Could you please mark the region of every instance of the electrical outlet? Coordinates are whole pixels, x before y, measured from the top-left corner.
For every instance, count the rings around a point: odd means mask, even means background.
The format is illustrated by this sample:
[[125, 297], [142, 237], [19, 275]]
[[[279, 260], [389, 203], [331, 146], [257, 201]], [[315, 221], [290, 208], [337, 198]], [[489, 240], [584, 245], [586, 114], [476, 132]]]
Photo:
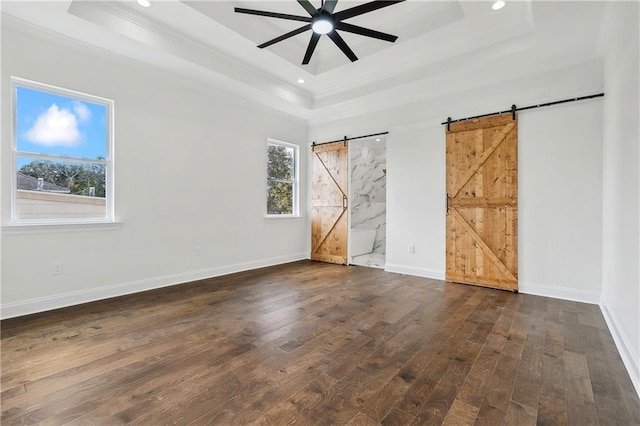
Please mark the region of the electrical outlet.
[[415, 252], [415, 245], [409, 245], [408, 247], [408, 251], [410, 254], [414, 254]]
[[194, 256], [200, 256], [201, 252], [201, 250], [200, 246], [195, 246], [194, 249]]
[[63, 273], [63, 263], [61, 262], [54, 262], [52, 265], [52, 275], [58, 275]]

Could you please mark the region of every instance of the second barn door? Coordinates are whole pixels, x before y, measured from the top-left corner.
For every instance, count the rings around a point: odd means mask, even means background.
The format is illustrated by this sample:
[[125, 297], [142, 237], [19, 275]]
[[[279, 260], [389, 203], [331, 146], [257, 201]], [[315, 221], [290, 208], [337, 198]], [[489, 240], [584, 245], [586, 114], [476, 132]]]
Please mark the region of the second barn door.
[[347, 264], [347, 243], [348, 225], [347, 221], [348, 193], [348, 150], [346, 141], [314, 146], [312, 156], [312, 205], [311, 230], [312, 234], [311, 243], [311, 259], [321, 261], [340, 264]]
[[451, 124], [446, 136], [446, 188], [447, 192], [446, 243], [446, 280], [513, 291], [518, 290], [517, 221], [517, 117], [507, 114]]

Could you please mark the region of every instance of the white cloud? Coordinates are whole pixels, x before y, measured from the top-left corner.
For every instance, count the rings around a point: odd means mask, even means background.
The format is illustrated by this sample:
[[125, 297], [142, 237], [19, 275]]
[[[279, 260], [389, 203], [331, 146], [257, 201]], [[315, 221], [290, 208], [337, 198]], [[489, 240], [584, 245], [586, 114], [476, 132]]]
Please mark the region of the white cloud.
[[74, 101], [73, 108], [76, 116], [79, 121], [83, 122], [89, 120], [91, 116], [91, 112], [87, 106], [83, 103], [78, 101]]
[[60, 109], [56, 104], [52, 104], [47, 111], [39, 115], [34, 124], [24, 135], [28, 140], [34, 143], [47, 146], [72, 146], [79, 142], [81, 138], [81, 134], [78, 128], [78, 121], [75, 115], [68, 109]]

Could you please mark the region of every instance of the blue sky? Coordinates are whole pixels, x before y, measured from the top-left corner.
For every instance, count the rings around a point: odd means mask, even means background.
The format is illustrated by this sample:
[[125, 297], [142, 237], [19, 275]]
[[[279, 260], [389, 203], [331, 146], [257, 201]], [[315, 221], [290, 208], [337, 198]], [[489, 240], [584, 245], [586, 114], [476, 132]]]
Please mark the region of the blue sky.
[[[107, 143], [107, 106], [22, 87], [17, 87], [17, 104], [16, 125], [17, 147], [18, 151], [42, 154], [47, 154], [94, 159], [99, 156], [106, 157]], [[25, 163], [31, 160], [20, 159], [19, 163]]]

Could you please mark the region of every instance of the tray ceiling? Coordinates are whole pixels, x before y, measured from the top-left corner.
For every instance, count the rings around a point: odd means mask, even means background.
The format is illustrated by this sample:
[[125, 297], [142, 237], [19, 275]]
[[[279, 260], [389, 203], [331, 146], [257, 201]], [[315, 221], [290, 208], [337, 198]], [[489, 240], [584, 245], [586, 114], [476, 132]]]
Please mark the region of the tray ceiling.
[[[435, 1], [411, 0], [352, 18], [346, 22], [397, 35], [398, 41], [391, 43], [342, 32], [344, 38], [360, 59], [353, 63], [326, 37], [322, 37], [309, 65], [300, 65], [311, 34], [306, 32], [261, 50], [257, 45], [299, 27], [299, 22], [233, 13], [234, 6], [301, 15], [306, 12], [295, 0], [261, 1], [202, 1], [154, 0], [150, 8], [142, 8], [134, 1], [52, 1], [40, 2], [2, 1], [3, 22], [21, 28], [44, 29], [48, 34], [96, 48], [95, 52], [110, 52], [186, 77], [189, 84], [226, 88], [235, 94], [306, 119], [317, 119], [358, 114], [390, 104], [405, 103], [479, 86], [498, 77], [515, 78], [599, 59], [596, 47], [606, 22], [607, 2], [508, 1], [502, 10], [493, 12], [490, 1]], [[339, 0], [336, 12], [366, 2], [349, 0]], [[441, 82], [450, 80], [459, 75], [460, 87], [444, 87]], [[311, 0], [317, 8], [320, 0]]]
[[[392, 43], [345, 32], [339, 32], [359, 58], [370, 56], [386, 49], [392, 49], [402, 43], [464, 18], [463, 10], [457, 2], [418, 2], [414, 1], [401, 3], [348, 19], [346, 22], [399, 36], [398, 41]], [[305, 23], [266, 17], [246, 15], [234, 13], [234, 7], [240, 7], [303, 16], [308, 16], [306, 11], [296, 1], [241, 1], [233, 2], [217, 1], [213, 2], [193, 1], [182, 2], [209, 19], [223, 25], [257, 45], [300, 27]], [[295, 66], [315, 75], [350, 64], [349, 60], [326, 36], [321, 38], [309, 65], [300, 65], [312, 32], [308, 31], [266, 48], [271, 52]], [[343, 0], [337, 3], [336, 12], [368, 2]], [[311, 4], [319, 8], [320, 2], [315, 0]]]

